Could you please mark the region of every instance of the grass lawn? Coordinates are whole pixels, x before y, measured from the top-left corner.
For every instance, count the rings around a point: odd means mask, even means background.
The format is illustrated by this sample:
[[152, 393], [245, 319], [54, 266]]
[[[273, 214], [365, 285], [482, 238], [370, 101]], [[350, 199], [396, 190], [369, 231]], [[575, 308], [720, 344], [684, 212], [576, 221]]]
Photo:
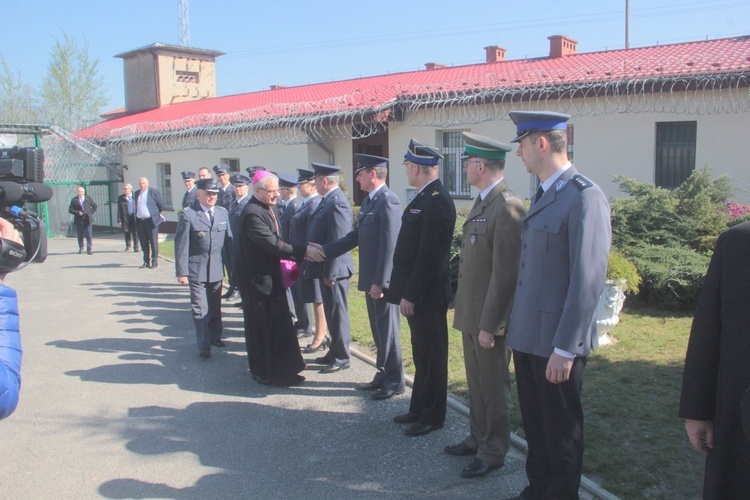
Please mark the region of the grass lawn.
[[[583, 394], [586, 423], [586, 439], [584, 474], [611, 492], [623, 498], [700, 498], [703, 473], [703, 459], [690, 445], [684, 430], [684, 423], [677, 415], [683, 363], [692, 316], [688, 314], [668, 312], [652, 309], [626, 307], [621, 316], [620, 324], [611, 331], [617, 343], [597, 349], [589, 358], [585, 377]], [[349, 298], [352, 338], [363, 351], [374, 349], [367, 316], [364, 293], [357, 290], [357, 275], [350, 284]], [[465, 396], [467, 391], [460, 332], [450, 328], [449, 333], [449, 389], [456, 395]], [[401, 318], [401, 341], [404, 363], [408, 372], [413, 374], [413, 366], [409, 330], [406, 320]], [[523, 430], [514, 386], [513, 398], [512, 430], [523, 437]], [[160, 244], [160, 254], [169, 257], [173, 255], [172, 241]], [[453, 310], [448, 311], [448, 324], [452, 326]]]

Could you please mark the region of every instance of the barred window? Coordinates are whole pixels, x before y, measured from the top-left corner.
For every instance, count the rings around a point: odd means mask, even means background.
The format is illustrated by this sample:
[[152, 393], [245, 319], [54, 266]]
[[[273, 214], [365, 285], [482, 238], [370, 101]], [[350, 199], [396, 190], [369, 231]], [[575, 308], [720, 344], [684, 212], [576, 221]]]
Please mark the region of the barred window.
[[171, 163], [157, 163], [157, 174], [158, 188], [162, 195], [165, 205], [165, 209], [169, 210], [173, 210], [172, 195], [171, 168]]
[[697, 122], [672, 122], [656, 123], [655, 182], [656, 186], [666, 188], [676, 188], [689, 177], [695, 168], [696, 150]]
[[437, 132], [437, 138], [438, 148], [445, 159], [441, 160], [442, 167], [440, 177], [442, 182], [453, 198], [471, 198], [471, 188], [466, 179], [466, 174], [463, 168], [461, 157], [464, 151], [464, 143], [461, 135], [464, 130], [445, 130]]
[[239, 158], [220, 158], [220, 164], [224, 164], [230, 166], [230, 176], [236, 174], [240, 172], [240, 162]]

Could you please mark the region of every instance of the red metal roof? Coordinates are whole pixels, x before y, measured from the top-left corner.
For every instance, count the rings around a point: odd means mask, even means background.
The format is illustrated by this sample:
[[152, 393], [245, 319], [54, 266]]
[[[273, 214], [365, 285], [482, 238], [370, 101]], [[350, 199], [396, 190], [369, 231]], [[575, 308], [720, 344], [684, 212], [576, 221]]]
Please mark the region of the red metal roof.
[[736, 74], [750, 72], [750, 36], [648, 47], [575, 54], [557, 58], [536, 58], [485, 63], [400, 73], [238, 94], [164, 106], [156, 109], [112, 118], [78, 132], [80, 136], [91, 139], [112, 139], [129, 133], [126, 128], [136, 126], [138, 130], [167, 130], [184, 128], [175, 123], [189, 118], [204, 125], [250, 122], [300, 116], [341, 113], [356, 109], [380, 109], [397, 100], [427, 93], [458, 92], [473, 90], [555, 86], [567, 84], [604, 83], [660, 78], [673, 78], [722, 73]]

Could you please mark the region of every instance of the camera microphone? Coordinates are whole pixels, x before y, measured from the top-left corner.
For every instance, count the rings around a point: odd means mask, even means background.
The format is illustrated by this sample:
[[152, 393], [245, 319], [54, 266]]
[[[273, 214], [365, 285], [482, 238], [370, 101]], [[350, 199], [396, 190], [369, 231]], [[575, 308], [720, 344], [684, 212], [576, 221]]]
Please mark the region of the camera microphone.
[[53, 191], [51, 187], [42, 183], [32, 183], [0, 182], [0, 200], [7, 204], [11, 204], [19, 202], [24, 202], [39, 203], [49, 201], [53, 195]]

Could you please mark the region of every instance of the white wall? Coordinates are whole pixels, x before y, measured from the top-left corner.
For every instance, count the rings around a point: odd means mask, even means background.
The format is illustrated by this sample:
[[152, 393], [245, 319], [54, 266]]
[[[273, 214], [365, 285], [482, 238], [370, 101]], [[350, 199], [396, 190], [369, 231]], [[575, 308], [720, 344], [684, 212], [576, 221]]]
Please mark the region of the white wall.
[[[672, 121], [697, 121], [697, 143], [696, 168], [709, 166], [714, 177], [724, 174], [730, 174], [741, 191], [735, 201], [750, 204], [750, 170], [746, 165], [746, 135], [750, 112], [702, 116], [659, 113], [628, 113], [573, 117], [570, 122], [575, 126], [574, 163], [581, 173], [600, 185], [609, 197], [621, 195], [612, 180], [615, 175], [623, 175], [647, 182], [654, 181], [654, 167], [656, 123]], [[276, 144], [243, 149], [179, 151], [170, 153], [146, 154], [123, 158], [123, 163], [128, 165], [124, 178], [137, 189], [137, 179], [142, 176], [149, 178], [152, 186], [157, 186], [156, 163], [171, 162], [173, 181], [173, 206], [177, 208], [185, 190], [179, 172], [217, 164], [220, 158], [239, 158], [242, 173], [249, 166], [262, 165], [272, 170], [295, 175], [297, 168], [311, 169], [310, 162], [330, 163], [329, 154], [317, 144], [285, 145]], [[426, 144], [435, 145], [438, 127], [416, 124], [430, 121], [430, 111], [422, 111], [419, 116], [411, 117], [400, 123], [391, 123], [389, 129], [390, 187], [406, 204], [408, 185], [402, 163], [410, 139], [414, 138]], [[512, 188], [523, 198], [532, 197], [534, 180], [527, 172], [521, 160], [515, 154], [517, 147], [513, 144], [513, 151], [507, 156], [505, 176]], [[334, 155], [333, 164], [340, 166], [345, 173], [345, 184], [349, 193], [353, 193], [352, 164], [352, 140], [340, 139], [328, 141], [324, 144]], [[450, 129], [465, 129], [508, 143], [515, 135], [515, 127], [508, 118], [504, 120], [450, 127]], [[176, 211], [165, 214], [167, 220], [176, 221]], [[471, 200], [457, 200], [457, 205], [471, 204]]]

